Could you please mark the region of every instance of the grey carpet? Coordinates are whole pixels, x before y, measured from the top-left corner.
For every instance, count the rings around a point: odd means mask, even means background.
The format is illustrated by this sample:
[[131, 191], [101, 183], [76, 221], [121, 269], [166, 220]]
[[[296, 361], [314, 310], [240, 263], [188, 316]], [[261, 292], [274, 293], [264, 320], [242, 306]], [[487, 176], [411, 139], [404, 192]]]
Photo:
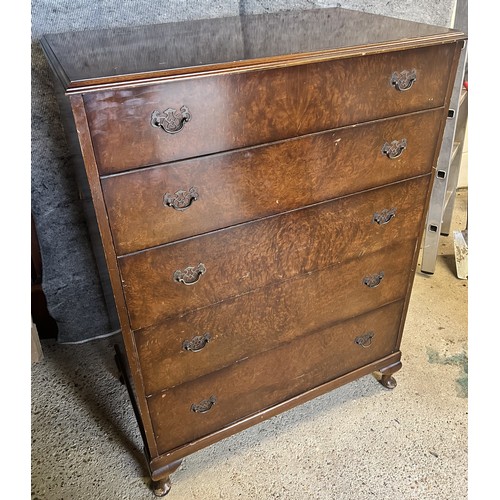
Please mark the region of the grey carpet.
[[410, 0], [335, 1], [287, 0], [216, 0], [212, 1], [180, 0], [165, 2], [152, 2], [148, 0], [102, 0], [98, 2], [83, 0], [32, 0], [32, 123], [36, 124], [32, 129], [32, 210], [39, 235], [44, 271], [43, 287], [46, 294], [50, 312], [59, 325], [59, 342], [75, 342], [107, 334], [111, 330], [94, 260], [90, 246], [57, 107], [49, 77], [49, 69], [39, 44], [40, 35], [49, 33], [154, 23], [275, 11], [286, 9], [307, 9], [318, 7], [339, 6], [444, 26], [450, 26], [455, 0], [424, 0], [417, 2]]

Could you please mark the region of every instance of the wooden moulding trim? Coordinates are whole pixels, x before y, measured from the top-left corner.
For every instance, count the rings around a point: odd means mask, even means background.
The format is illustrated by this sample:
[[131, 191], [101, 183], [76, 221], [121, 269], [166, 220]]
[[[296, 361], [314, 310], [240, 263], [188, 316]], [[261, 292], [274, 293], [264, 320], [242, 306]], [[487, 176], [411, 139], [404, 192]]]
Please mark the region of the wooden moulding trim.
[[343, 385], [371, 373], [399, 363], [401, 359], [401, 352], [397, 351], [383, 358], [316, 387], [280, 403], [265, 409], [260, 412], [247, 417], [217, 431], [169, 452], [163, 454], [151, 460], [149, 464], [153, 480], [161, 479], [169, 469], [169, 465], [201, 449], [252, 426], [315, 398]]
[[134, 338], [129, 326], [129, 320], [125, 303], [118, 266], [104, 200], [101, 189], [100, 181], [84, 107], [82, 95], [72, 95], [70, 100], [83, 158], [90, 187], [93, 204], [95, 209], [98, 226], [103, 245], [105, 249], [105, 256], [111, 282], [113, 293], [122, 330], [122, 335], [134, 384], [134, 388], [137, 393], [136, 401], [142, 422], [138, 423], [142, 426], [147, 439], [146, 445], [151, 456], [157, 456], [156, 442], [154, 436], [145, 398], [144, 388]]
[[316, 52], [287, 55], [198, 66], [175, 68], [168, 70], [136, 73], [82, 80], [71, 81], [67, 76], [52, 50], [46, 48], [47, 42], [42, 39], [42, 44], [52, 61], [52, 65], [59, 67], [55, 70], [63, 84], [67, 94], [118, 88], [125, 85], [129, 87], [164, 82], [174, 80], [206, 76], [238, 73], [307, 64], [331, 60], [349, 58], [408, 49], [415, 49], [435, 45], [453, 43], [459, 40], [466, 39], [466, 35], [460, 32], [452, 32], [446, 34], [434, 35], [413, 39], [406, 39], [383, 43], [353, 47], [341, 48]]
[[432, 173], [428, 188], [422, 219], [420, 225], [412, 262], [409, 281], [406, 296], [406, 300], [402, 312], [399, 331], [396, 345], [396, 349], [400, 348], [404, 328], [416, 272], [420, 249], [424, 234], [428, 210], [436, 173], [436, 167], [439, 156], [451, 98], [452, 94], [461, 52], [465, 47], [465, 41], [457, 40], [454, 58], [451, 65], [447, 90], [443, 110], [443, 117], [441, 121], [441, 126], [435, 148], [431, 174]]

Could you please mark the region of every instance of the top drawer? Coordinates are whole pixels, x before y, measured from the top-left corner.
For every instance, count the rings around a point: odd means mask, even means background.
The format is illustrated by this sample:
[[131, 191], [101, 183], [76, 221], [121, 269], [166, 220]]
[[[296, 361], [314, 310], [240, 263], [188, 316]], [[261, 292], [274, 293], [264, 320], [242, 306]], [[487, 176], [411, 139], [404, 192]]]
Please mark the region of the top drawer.
[[145, 166], [268, 142], [370, 120], [442, 106], [445, 101], [449, 71], [453, 60], [455, 44], [444, 45], [267, 70], [244, 73], [209, 76], [131, 88], [94, 92], [84, 96], [85, 106], [99, 170], [102, 175]]

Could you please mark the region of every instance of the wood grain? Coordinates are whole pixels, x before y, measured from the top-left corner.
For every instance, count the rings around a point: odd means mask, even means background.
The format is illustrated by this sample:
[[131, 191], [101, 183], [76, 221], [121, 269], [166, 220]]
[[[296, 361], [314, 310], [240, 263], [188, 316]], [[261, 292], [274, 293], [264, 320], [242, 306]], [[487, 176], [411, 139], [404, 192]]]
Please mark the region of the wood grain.
[[[147, 394], [190, 380], [286, 342], [315, 330], [352, 317], [404, 297], [404, 291], [410, 271], [408, 266], [412, 256], [403, 252], [411, 252], [414, 242], [408, 241], [403, 244], [372, 254], [366, 255], [362, 259], [272, 285], [213, 306], [203, 308], [146, 329], [136, 332], [136, 343], [143, 374]], [[209, 332], [212, 341], [202, 351], [195, 353], [184, 351], [182, 347], [184, 341]], [[386, 274], [379, 287], [373, 289], [367, 288], [362, 282], [364, 277], [382, 271]]]
[[[276, 216], [119, 258], [119, 266], [132, 329], [143, 328], [164, 319], [215, 303], [269, 284], [340, 263], [386, 247], [392, 242], [417, 238], [418, 227], [423, 214], [423, 204], [430, 179], [428, 175], [419, 178]], [[173, 280], [174, 272], [203, 264], [207, 270], [196, 283], [188, 287]], [[373, 222], [374, 213], [396, 208], [396, 217], [387, 224], [379, 225]]]
[[[421, 48], [399, 53], [380, 54], [256, 72], [204, 77], [158, 85], [95, 92], [83, 95], [100, 173], [104, 174], [268, 142], [410, 112], [439, 107], [444, 104], [448, 75], [454, 52], [454, 43], [438, 46]], [[151, 115], [156, 110], [162, 112], [169, 108], [178, 110], [186, 105], [193, 117], [179, 133], [173, 135], [151, 126]], [[390, 84], [393, 72], [406, 70], [417, 70], [417, 80], [409, 91], [399, 92]]]
[[[393, 352], [395, 338], [397, 334], [402, 304], [398, 302], [381, 309], [298, 339], [292, 342], [234, 364], [230, 367], [148, 398], [158, 449], [164, 452], [199, 438], [262, 409], [283, 401]], [[193, 413], [191, 405], [205, 400], [215, 395], [216, 403], [207, 413]], [[372, 346], [364, 348], [355, 343], [355, 338], [367, 332], [374, 333]]]
[[[101, 179], [110, 223], [117, 252], [122, 255], [146, 248], [296, 208], [430, 172], [442, 116], [442, 108], [431, 111], [320, 133], [262, 146], [178, 162]], [[186, 210], [178, 211], [164, 205], [164, 195], [182, 190], [187, 191], [194, 186], [199, 196]], [[407, 148], [398, 159], [390, 159], [381, 152], [383, 144], [402, 139], [407, 139]]]

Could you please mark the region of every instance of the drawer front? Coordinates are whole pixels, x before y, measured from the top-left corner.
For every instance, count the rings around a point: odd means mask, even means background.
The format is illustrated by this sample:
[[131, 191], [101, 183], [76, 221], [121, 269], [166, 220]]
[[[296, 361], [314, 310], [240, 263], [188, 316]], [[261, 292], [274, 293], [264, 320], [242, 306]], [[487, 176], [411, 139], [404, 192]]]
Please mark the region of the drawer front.
[[[191, 380], [316, 330], [376, 308], [404, 297], [406, 292], [415, 242], [407, 241], [402, 245], [364, 256], [359, 260], [272, 285], [213, 306], [197, 310], [185, 315], [135, 333], [137, 347], [147, 394]], [[379, 285], [372, 288], [364, 284], [364, 277], [376, 275], [382, 271], [384, 276]], [[191, 344], [196, 352], [184, 348], [186, 342]]]
[[[105, 178], [101, 180], [111, 228], [117, 252], [121, 255], [202, 233], [285, 211], [430, 172], [443, 113], [442, 109], [438, 109], [337, 130], [320, 133], [269, 145], [189, 160]], [[395, 150], [387, 150], [395, 140]]]
[[419, 178], [276, 216], [119, 258], [119, 266], [132, 329], [136, 329], [155, 324], [159, 320], [212, 304], [272, 283], [327, 267], [383, 248], [396, 240], [416, 239], [430, 178], [428, 174]]
[[[126, 89], [115, 89], [90, 93], [83, 96], [99, 171], [104, 174], [263, 143], [371, 120], [443, 106], [454, 52], [454, 43], [444, 45], [253, 72], [203, 77]], [[410, 77], [413, 71], [417, 79], [407, 91], [396, 89], [405, 87], [404, 76]]]
[[225, 369], [150, 397], [148, 401], [159, 452], [163, 453], [220, 429], [240, 419], [281, 402], [385, 356], [393, 352], [399, 328], [403, 301], [387, 306], [365, 315], [298, 339], [292, 342], [240, 362]]

